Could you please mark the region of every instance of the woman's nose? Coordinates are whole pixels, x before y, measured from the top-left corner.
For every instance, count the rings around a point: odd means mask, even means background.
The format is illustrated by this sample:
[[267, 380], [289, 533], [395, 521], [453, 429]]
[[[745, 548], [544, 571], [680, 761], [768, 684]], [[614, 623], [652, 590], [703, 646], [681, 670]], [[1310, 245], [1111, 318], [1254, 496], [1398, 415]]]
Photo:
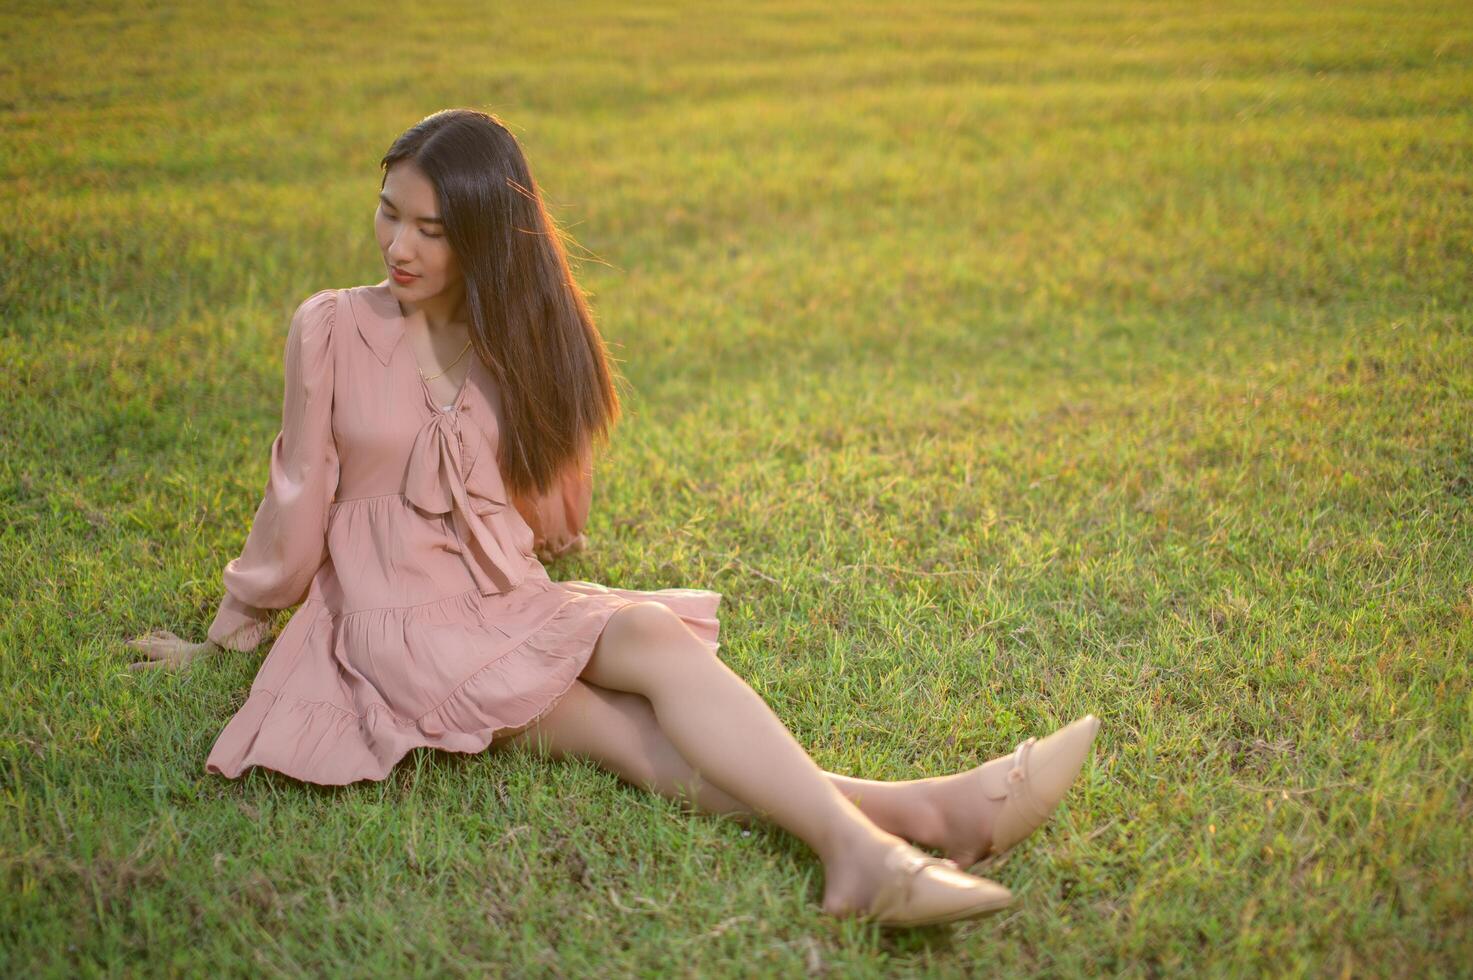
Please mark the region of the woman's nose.
[[394, 264], [407, 264], [413, 257], [404, 246], [404, 239], [400, 236], [395, 236], [391, 241], [390, 245], [387, 251], [388, 256]]

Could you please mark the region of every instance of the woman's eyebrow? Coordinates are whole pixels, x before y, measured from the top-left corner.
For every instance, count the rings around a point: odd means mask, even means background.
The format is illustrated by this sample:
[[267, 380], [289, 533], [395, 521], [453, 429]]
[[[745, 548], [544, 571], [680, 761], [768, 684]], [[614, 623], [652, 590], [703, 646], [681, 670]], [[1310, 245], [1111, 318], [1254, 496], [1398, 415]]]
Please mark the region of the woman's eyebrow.
[[[429, 216], [420, 216], [414, 220], [442, 225], [444, 224], [443, 220], [437, 217]], [[387, 195], [381, 192], [379, 197], [382, 202], [399, 211], [398, 205], [389, 199]]]

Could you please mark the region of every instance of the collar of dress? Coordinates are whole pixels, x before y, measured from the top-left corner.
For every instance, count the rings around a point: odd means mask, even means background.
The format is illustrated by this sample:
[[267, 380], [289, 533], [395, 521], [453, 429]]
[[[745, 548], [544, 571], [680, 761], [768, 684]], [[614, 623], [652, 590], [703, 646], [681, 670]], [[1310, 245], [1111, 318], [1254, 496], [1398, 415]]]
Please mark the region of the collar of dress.
[[389, 282], [386, 278], [378, 284], [351, 291], [352, 310], [359, 334], [381, 363], [387, 366], [396, 347], [405, 334], [403, 314], [398, 302], [389, 290]]

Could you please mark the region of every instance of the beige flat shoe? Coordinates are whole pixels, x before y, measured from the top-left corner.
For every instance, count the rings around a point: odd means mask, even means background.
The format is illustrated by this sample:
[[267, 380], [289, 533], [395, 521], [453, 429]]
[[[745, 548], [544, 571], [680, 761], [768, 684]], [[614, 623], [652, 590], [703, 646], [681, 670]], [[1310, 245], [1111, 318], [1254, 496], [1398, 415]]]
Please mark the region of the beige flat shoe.
[[1000, 802], [988, 849], [983, 852], [982, 857], [1004, 853], [1031, 834], [1046, 821], [1061, 801], [1083, 767], [1101, 721], [1091, 713], [1041, 739], [1031, 737], [1020, 743], [1011, 756], [993, 760], [979, 769], [979, 781], [986, 798]]
[[891, 877], [877, 892], [866, 911], [858, 917], [885, 927], [910, 927], [953, 922], [993, 913], [1010, 905], [1014, 899], [1010, 890], [995, 881], [963, 872], [951, 861], [931, 856], [907, 843], [891, 848], [883, 862]]

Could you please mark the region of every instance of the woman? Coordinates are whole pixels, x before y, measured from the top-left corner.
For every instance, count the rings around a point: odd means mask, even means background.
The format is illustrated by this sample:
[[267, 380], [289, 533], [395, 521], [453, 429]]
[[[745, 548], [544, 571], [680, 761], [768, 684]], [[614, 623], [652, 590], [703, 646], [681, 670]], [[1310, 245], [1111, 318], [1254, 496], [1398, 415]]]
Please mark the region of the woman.
[[[885, 784], [822, 772], [758, 695], [718, 658], [718, 593], [700, 589], [625, 590], [582, 581], [552, 582], [540, 562], [583, 549], [591, 495], [592, 447], [620, 415], [607, 353], [516, 139], [493, 115], [465, 109], [435, 113], [401, 135], [386, 154], [374, 230], [390, 277], [377, 285], [316, 292], [297, 308], [286, 339], [283, 425], [271, 449], [268, 483], [242, 553], [223, 572], [225, 595], [202, 645], [157, 630], [129, 642], [148, 657], [133, 666], [182, 666], [205, 652], [254, 649], [268, 634], [270, 611], [300, 605], [260, 666], [249, 696], [212, 747], [205, 770], [232, 778], [257, 764], [320, 785], [383, 778], [410, 749], [424, 745], [463, 753], [520, 744], [548, 757], [586, 756], [632, 783], [711, 812], [768, 817], [810, 845], [824, 864], [824, 911], [898, 926], [951, 921], [996, 911], [1012, 902], [1008, 889], [960, 868], [1012, 846], [1046, 820], [1082, 766], [1099, 721], [1091, 715], [973, 770], [932, 779]], [[932, 857], [906, 841], [945, 850], [948, 859]]]

